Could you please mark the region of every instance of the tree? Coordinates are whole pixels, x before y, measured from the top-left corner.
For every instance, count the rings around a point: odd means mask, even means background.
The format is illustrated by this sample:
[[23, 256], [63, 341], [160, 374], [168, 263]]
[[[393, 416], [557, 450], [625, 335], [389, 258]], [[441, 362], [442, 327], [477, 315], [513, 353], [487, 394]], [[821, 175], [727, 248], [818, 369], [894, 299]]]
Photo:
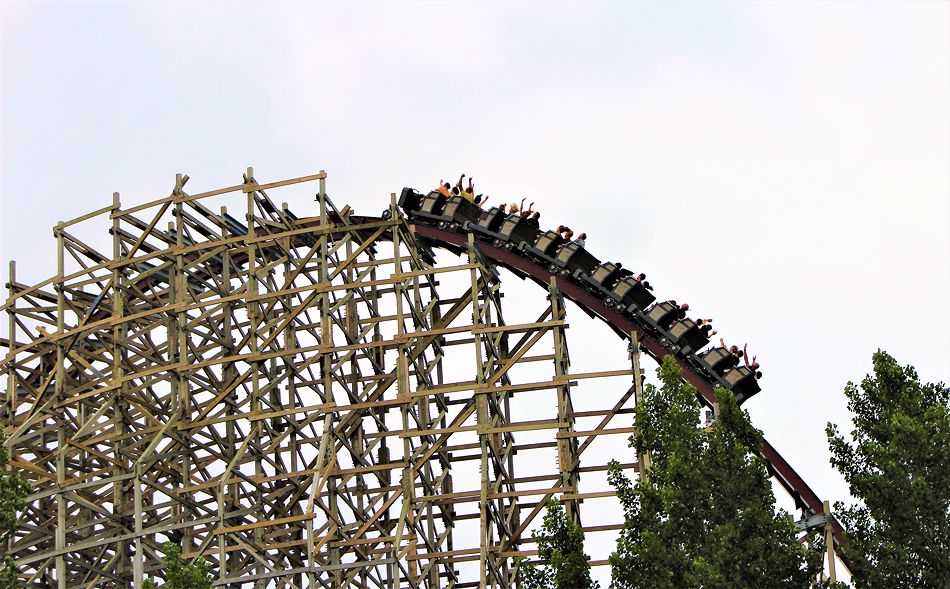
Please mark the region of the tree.
[[950, 588], [950, 390], [943, 383], [922, 385], [913, 366], [901, 367], [893, 357], [879, 350], [873, 356], [874, 375], [867, 375], [859, 387], [850, 381], [844, 391], [855, 425], [847, 441], [836, 425], [828, 423], [827, 430], [833, 465], [842, 473], [858, 503], [847, 506], [839, 502], [834, 506], [847, 531], [848, 544], [843, 553], [850, 562], [855, 586], [887, 589], [893, 587]]
[[162, 551], [165, 557], [165, 568], [166, 584], [159, 586], [152, 580], [146, 580], [145, 589], [156, 589], [160, 587], [164, 589], [213, 589], [212, 565], [203, 558], [198, 558], [192, 563], [187, 563], [181, 559], [181, 548], [172, 542], [167, 542], [162, 546]]
[[18, 514], [26, 507], [26, 499], [29, 493], [30, 485], [17, 471], [9, 469], [10, 453], [6, 446], [7, 436], [0, 431], [0, 552], [3, 556], [3, 566], [0, 570], [0, 589], [12, 589], [20, 586], [19, 577], [19, 570], [14, 560], [6, 554], [7, 546], [9, 542], [14, 536], [18, 527]]
[[654, 589], [809, 588], [821, 569], [820, 554], [798, 542], [796, 530], [787, 512], [777, 511], [764, 461], [753, 452], [761, 445], [761, 433], [752, 426], [747, 413], [739, 408], [730, 391], [716, 389], [719, 410], [715, 427], [700, 429], [697, 390], [682, 380], [678, 365], [669, 355], [658, 370], [662, 387], [646, 386], [645, 400], [636, 410], [637, 433], [631, 437], [631, 446], [651, 454], [652, 462], [647, 479], [633, 484], [624, 476], [615, 460], [611, 465], [609, 481], [616, 489], [626, 516], [615, 551], [611, 556], [612, 587], [619, 589], [649, 588]]
[[561, 504], [553, 499], [546, 504], [547, 512], [543, 519], [542, 529], [531, 534], [537, 543], [539, 557], [548, 564], [542, 566], [522, 564], [520, 575], [521, 585], [526, 589], [599, 589], [599, 583], [591, 580], [589, 558], [584, 552], [584, 533], [578, 524], [568, 518]]

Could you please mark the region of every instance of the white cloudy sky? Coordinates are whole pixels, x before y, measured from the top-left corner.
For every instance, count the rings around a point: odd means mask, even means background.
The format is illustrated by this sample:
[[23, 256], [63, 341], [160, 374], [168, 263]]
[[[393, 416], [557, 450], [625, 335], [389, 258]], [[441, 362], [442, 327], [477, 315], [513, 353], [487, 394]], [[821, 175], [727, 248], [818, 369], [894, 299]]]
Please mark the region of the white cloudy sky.
[[6, 2], [2, 5], [2, 126], [0, 259], [18, 259], [19, 279], [33, 282], [54, 273], [52, 224], [110, 203], [113, 190], [131, 204], [168, 194], [176, 171], [191, 175], [191, 191], [234, 183], [249, 164], [260, 179], [281, 179], [327, 169], [330, 195], [364, 213], [377, 213], [403, 185], [430, 188], [438, 179], [468, 172], [495, 198], [528, 195], [552, 224], [565, 220], [588, 233], [591, 251], [647, 272], [660, 295], [675, 297], [710, 317], [730, 341], [747, 342], [763, 363], [765, 391], [746, 405], [758, 426], [824, 498], [843, 498], [847, 490], [828, 466], [824, 423], [848, 419], [841, 388], [869, 371], [871, 353], [881, 346], [931, 380], [946, 380], [950, 371], [950, 16], [947, 2], [618, 3], [390, 2], [340, 4], [296, 2]]

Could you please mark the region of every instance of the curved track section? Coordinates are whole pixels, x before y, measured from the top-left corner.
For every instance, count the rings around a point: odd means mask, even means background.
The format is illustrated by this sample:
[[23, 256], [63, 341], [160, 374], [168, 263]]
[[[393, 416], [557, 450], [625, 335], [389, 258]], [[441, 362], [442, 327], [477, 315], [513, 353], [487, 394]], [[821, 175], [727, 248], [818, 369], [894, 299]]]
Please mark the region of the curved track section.
[[[393, 201], [382, 217], [360, 217], [326, 197], [325, 174], [259, 184], [250, 168], [240, 184], [189, 196], [180, 175], [170, 196], [123, 209], [117, 194], [112, 205], [56, 226], [56, 274], [37, 284], [21, 283], [12, 270], [3, 306], [9, 328], [2, 338], [4, 387], [0, 410], [15, 464], [34, 486], [11, 551], [30, 587], [135, 587], [162, 570], [160, 548], [165, 540], [181, 544], [185, 558], [205, 557], [220, 571], [220, 586], [506, 589], [517, 585], [516, 557], [537, 555], [530, 536], [548, 499], [557, 496], [588, 535], [596, 565], [606, 565], [612, 534], [622, 526], [610, 513], [616, 506], [604, 476], [611, 450], [632, 432], [629, 417], [640, 389], [640, 350], [659, 360], [673, 353], [706, 404], [723, 379], [699, 368], [683, 349], [671, 346], [645, 318], [595, 295], [578, 274], [565, 275], [498, 242], [477, 240], [459, 224], [410, 223]], [[627, 366], [605, 366], [594, 372], [572, 371], [568, 348], [566, 299], [610, 325], [622, 338], [638, 337]], [[761, 451], [772, 473], [802, 508], [821, 515], [822, 501], [766, 441]], [[505, 310], [497, 265], [538, 283], [549, 296]], [[272, 200], [267, 192], [316, 181], [317, 204], [302, 218]], [[436, 265], [430, 247], [450, 249], [463, 257], [458, 265]], [[610, 394], [572, 394], [586, 383]], [[621, 465], [633, 476], [638, 461]]]
[[[622, 314], [564, 276], [553, 274], [545, 267], [505, 249], [486, 243], [479, 243], [480, 250], [492, 261], [519, 274], [528, 276], [542, 286], [555, 278], [560, 289], [568, 299], [610, 325], [620, 337], [630, 339], [630, 332], [636, 332], [641, 346], [648, 354], [659, 362], [669, 355], [674, 355], [682, 370], [684, 378], [697, 389], [704, 403], [711, 407], [715, 400], [715, 383], [673, 352], [641, 324]], [[768, 461], [770, 472], [794, 499], [797, 506], [815, 513], [823, 513], [823, 502], [804, 480], [767, 440], [763, 440], [762, 456]], [[417, 223], [415, 231], [435, 246], [457, 250], [467, 247], [465, 234]], [[838, 520], [833, 520], [834, 532], [837, 542], [844, 542], [843, 529]]]

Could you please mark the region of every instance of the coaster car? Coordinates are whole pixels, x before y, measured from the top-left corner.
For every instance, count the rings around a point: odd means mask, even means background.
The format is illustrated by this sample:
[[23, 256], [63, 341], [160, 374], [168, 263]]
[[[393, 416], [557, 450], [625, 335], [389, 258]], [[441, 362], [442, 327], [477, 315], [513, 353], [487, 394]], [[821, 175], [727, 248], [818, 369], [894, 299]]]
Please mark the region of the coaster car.
[[422, 194], [409, 187], [404, 187], [401, 193], [398, 202], [398, 206], [409, 215], [418, 210], [424, 198]]
[[575, 242], [571, 242], [564, 245], [560, 248], [554, 261], [554, 265], [564, 270], [563, 273], [571, 276], [591, 274], [601, 262], [591, 254], [582, 246]]
[[663, 331], [668, 330], [673, 321], [677, 319], [679, 309], [673, 304], [669, 302], [663, 302], [655, 305], [644, 314], [643, 316], [650, 325]]
[[722, 376], [727, 369], [737, 366], [739, 359], [732, 355], [726, 348], [720, 347], [716, 347], [697, 357], [700, 365], [708, 371], [713, 374]]
[[604, 262], [597, 267], [590, 275], [584, 277], [584, 282], [595, 289], [599, 293], [609, 296], [612, 289], [621, 276], [620, 268], [611, 262]]
[[668, 338], [672, 343], [680, 346], [682, 353], [687, 354], [701, 349], [708, 344], [709, 340], [698, 324], [689, 318], [680, 320], [674, 322], [668, 331]]
[[522, 244], [529, 243], [533, 244], [537, 239], [540, 230], [528, 223], [527, 219], [515, 214], [508, 216], [504, 221], [501, 226], [498, 233], [503, 247], [510, 250], [515, 249], [520, 249]]
[[560, 234], [554, 231], [545, 231], [539, 235], [536, 241], [532, 244], [525, 244], [523, 248], [530, 255], [548, 265], [554, 265], [559, 247], [565, 243]]
[[610, 293], [611, 298], [622, 308], [629, 311], [644, 309], [654, 302], [656, 297], [651, 292], [645, 288], [641, 282], [636, 280], [632, 277], [628, 277], [616, 283]]
[[762, 390], [761, 389], [753, 371], [744, 366], [741, 366], [730, 370], [724, 374], [723, 379], [728, 387], [735, 395], [737, 403], [741, 404]]

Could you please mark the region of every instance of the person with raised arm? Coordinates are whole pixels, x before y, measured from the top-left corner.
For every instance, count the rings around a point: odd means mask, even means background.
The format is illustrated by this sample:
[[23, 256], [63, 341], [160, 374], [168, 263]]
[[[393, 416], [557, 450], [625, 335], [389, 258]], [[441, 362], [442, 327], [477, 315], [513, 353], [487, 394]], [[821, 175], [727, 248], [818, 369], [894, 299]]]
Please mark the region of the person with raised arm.
[[451, 196], [451, 184], [440, 179], [439, 186], [434, 190], [447, 197]]
[[731, 362], [733, 366], [738, 366], [740, 361], [743, 357], [743, 351], [738, 349], [737, 345], [727, 346], [722, 337], [720, 337], [720, 343], [723, 348], [727, 349], [731, 356]]
[[750, 371], [754, 373], [756, 379], [760, 379], [762, 375], [761, 371], [759, 369], [760, 366], [756, 359], [756, 356], [753, 355], [750, 363], [748, 354], [747, 349], [747, 344], [744, 344], [743, 353], [745, 365]]
[[699, 329], [703, 332], [707, 339], [717, 334], [717, 330], [713, 330], [712, 319], [702, 319], [698, 321]]
[[523, 198], [521, 202], [521, 207], [520, 205], [521, 213], [520, 213], [523, 218], [527, 218], [533, 212], [533, 208], [534, 202], [531, 202], [526, 209], [524, 205], [526, 198]]
[[[469, 180], [467, 188], [462, 189], [460, 185], [461, 194], [464, 198], [470, 202], [475, 202], [475, 196], [474, 191], [473, 178], [469, 176]], [[464, 179], [464, 173], [462, 177]], [[460, 183], [461, 185], [461, 178]]]

